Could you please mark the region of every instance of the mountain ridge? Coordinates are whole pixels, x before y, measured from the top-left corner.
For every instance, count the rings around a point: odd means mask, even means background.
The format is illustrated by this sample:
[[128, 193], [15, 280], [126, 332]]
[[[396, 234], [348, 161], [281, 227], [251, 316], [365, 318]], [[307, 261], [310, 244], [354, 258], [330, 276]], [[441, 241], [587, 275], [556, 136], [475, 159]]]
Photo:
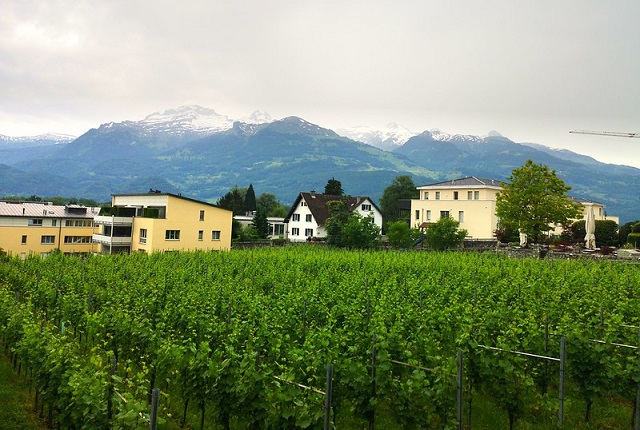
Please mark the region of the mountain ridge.
[[[468, 176], [474, 176], [505, 180], [514, 169], [530, 159], [554, 169], [571, 186], [575, 195], [604, 203], [610, 212], [623, 220], [637, 217], [633, 184], [640, 183], [640, 169], [602, 163], [590, 157], [565, 150], [558, 151], [539, 144], [517, 143], [495, 132], [482, 136], [443, 133], [437, 129], [427, 130], [413, 136], [391, 150], [384, 150], [348, 137], [295, 116], [274, 120], [264, 112], [254, 112], [252, 122], [235, 121], [211, 109], [188, 106], [147, 115], [144, 120], [105, 123], [91, 129], [71, 142], [25, 149], [28, 145], [15, 144], [0, 145], [0, 159], [11, 168], [12, 175], [5, 175], [0, 183], [0, 194], [44, 194], [45, 182], [29, 178], [55, 177], [60, 189], [59, 194], [105, 200], [114, 192], [144, 192], [149, 188], [170, 189], [212, 202], [234, 186], [245, 186], [252, 183], [259, 192], [271, 192], [284, 201], [293, 200], [299, 192], [322, 187], [330, 177], [338, 178], [347, 192], [353, 195], [368, 195], [376, 200], [395, 177], [401, 174], [411, 175], [417, 185]], [[17, 178], [31, 186], [21, 186]], [[154, 181], [163, 185], [153, 187]]]

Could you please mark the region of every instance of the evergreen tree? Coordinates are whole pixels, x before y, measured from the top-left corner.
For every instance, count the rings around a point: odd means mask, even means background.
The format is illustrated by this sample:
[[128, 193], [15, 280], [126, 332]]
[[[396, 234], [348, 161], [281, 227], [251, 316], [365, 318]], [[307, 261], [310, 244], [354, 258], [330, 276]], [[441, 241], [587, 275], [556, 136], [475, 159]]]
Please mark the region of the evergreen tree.
[[219, 207], [233, 211], [233, 215], [244, 215], [243, 207], [244, 205], [244, 199], [240, 191], [236, 186], [234, 188], [218, 200], [215, 204]]
[[251, 213], [257, 210], [256, 198], [254, 189], [251, 183], [250, 184], [245, 196], [243, 204], [243, 209], [245, 213]]
[[332, 178], [330, 179], [329, 179], [326, 185], [324, 190], [324, 194], [328, 195], [343, 196], [344, 192], [340, 181], [335, 179], [336, 178]]
[[258, 208], [253, 217], [252, 225], [255, 229], [260, 239], [266, 239], [270, 232], [270, 227], [268, 222], [267, 215], [261, 208]]

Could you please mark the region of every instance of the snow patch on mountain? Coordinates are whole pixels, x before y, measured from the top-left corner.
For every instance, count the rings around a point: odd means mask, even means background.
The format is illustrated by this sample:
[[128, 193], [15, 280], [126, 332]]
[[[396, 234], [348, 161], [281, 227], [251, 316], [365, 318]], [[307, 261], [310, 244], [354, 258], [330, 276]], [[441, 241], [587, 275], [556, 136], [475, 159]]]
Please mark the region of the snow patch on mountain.
[[248, 124], [262, 124], [274, 122], [272, 118], [266, 111], [257, 110], [247, 117], [243, 117], [238, 121]]
[[77, 137], [69, 135], [56, 133], [49, 133], [33, 136], [27, 136], [13, 137], [0, 134], [0, 143], [7, 144], [17, 144], [40, 145], [51, 145], [68, 143], [74, 140]]
[[337, 129], [336, 132], [340, 135], [384, 150], [391, 151], [401, 146], [412, 137], [416, 135], [416, 133], [394, 122], [388, 124], [385, 128], [381, 129], [363, 126], [344, 129]]
[[180, 134], [188, 132], [205, 135], [230, 129], [233, 125], [234, 120], [226, 116], [216, 113], [215, 110], [194, 105], [180, 107], [175, 109], [168, 109], [161, 113], [157, 112], [147, 116], [141, 121], [133, 122], [149, 132], [160, 132], [174, 134]]

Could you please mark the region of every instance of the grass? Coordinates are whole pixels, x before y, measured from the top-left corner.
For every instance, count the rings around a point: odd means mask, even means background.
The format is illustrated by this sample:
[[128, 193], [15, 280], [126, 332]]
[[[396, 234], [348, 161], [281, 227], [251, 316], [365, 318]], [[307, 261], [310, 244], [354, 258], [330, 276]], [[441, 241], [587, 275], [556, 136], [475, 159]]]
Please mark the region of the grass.
[[0, 430], [35, 430], [47, 428], [44, 424], [39, 421], [34, 410], [33, 398], [28, 385], [14, 371], [11, 363], [5, 351], [3, 349], [0, 353]]

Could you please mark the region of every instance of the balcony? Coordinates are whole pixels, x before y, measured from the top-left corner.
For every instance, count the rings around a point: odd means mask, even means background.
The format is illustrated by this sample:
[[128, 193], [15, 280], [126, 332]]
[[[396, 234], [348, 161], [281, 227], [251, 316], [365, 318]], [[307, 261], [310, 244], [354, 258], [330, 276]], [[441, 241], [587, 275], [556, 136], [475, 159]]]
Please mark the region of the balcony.
[[130, 246], [132, 242], [132, 237], [124, 237], [114, 236], [114, 237], [106, 235], [97, 234], [93, 234], [93, 243], [99, 243], [103, 245], [112, 246]]
[[104, 216], [94, 216], [94, 223], [97, 225], [122, 226], [132, 226], [133, 222], [133, 217]]

